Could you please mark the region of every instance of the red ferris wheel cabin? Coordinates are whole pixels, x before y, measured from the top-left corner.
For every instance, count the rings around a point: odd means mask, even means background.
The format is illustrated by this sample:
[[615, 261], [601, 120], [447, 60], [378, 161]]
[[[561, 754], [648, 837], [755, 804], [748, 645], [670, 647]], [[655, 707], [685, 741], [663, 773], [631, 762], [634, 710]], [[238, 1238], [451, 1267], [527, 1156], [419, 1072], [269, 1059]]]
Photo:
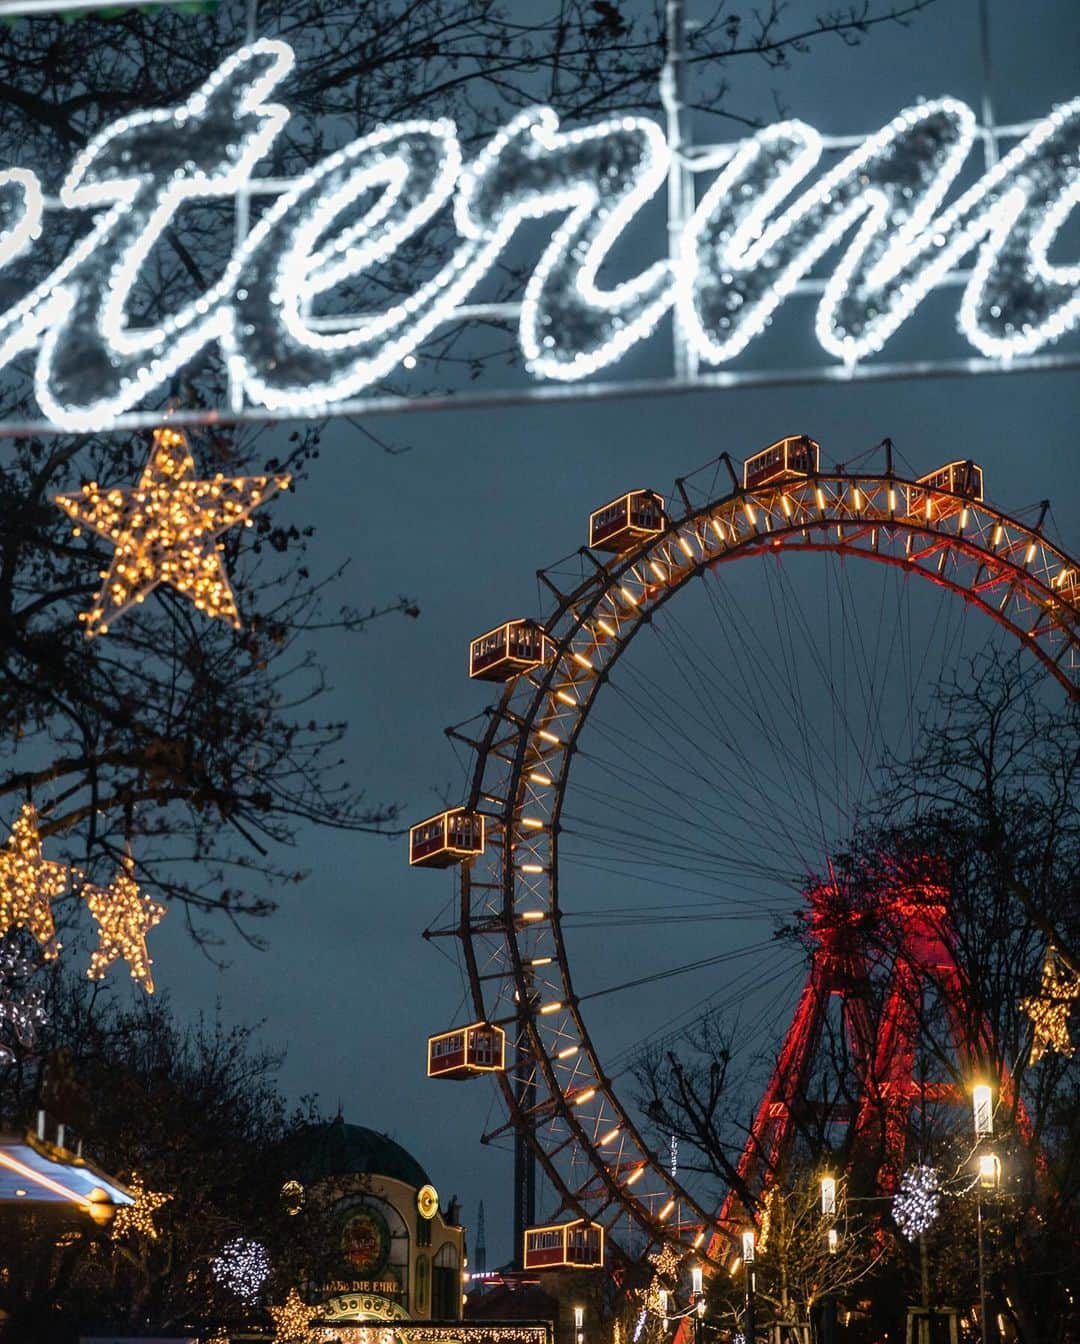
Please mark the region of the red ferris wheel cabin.
[[585, 1268], [601, 1268], [604, 1260], [604, 1228], [600, 1225], [580, 1219], [567, 1223], [526, 1229], [524, 1241], [524, 1270], [566, 1267]]
[[428, 1077], [457, 1080], [466, 1080], [487, 1072], [503, 1071], [505, 1064], [505, 1031], [501, 1028], [485, 1022], [478, 1022], [465, 1027], [457, 1028], [430, 1037], [428, 1041]]
[[589, 526], [589, 547], [595, 550], [620, 553], [663, 531], [667, 521], [663, 500], [655, 492], [648, 490], [636, 490], [618, 497], [591, 514]]
[[496, 681], [506, 681], [522, 672], [550, 661], [554, 644], [535, 621], [520, 619], [507, 622], [471, 641], [469, 660], [469, 678]]
[[484, 817], [459, 806], [439, 814], [410, 827], [410, 865], [432, 867], [450, 867], [483, 852], [485, 845]]
[[750, 490], [783, 481], [802, 478], [818, 473], [820, 464], [820, 447], [818, 443], [805, 435], [786, 436], [743, 462], [743, 489]]
[[981, 467], [969, 460], [951, 462], [932, 472], [917, 478], [917, 484], [926, 486], [933, 491], [944, 491], [960, 497], [956, 499], [933, 498], [923, 490], [910, 488], [908, 494], [908, 509], [910, 514], [923, 513], [928, 521], [938, 520], [954, 515], [965, 507], [964, 500], [982, 501], [983, 497], [983, 473]]

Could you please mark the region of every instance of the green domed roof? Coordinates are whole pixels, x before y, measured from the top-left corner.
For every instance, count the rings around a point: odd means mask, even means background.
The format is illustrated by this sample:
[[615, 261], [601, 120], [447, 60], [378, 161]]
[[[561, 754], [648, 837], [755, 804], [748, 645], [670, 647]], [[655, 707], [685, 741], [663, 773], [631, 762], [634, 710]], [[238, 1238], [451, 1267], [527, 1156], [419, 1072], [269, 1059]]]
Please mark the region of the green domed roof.
[[427, 1175], [413, 1156], [388, 1136], [365, 1127], [349, 1124], [339, 1118], [329, 1123], [307, 1126], [294, 1139], [294, 1158], [298, 1174], [308, 1183], [332, 1176], [358, 1173], [382, 1176], [397, 1180], [417, 1189], [430, 1182]]

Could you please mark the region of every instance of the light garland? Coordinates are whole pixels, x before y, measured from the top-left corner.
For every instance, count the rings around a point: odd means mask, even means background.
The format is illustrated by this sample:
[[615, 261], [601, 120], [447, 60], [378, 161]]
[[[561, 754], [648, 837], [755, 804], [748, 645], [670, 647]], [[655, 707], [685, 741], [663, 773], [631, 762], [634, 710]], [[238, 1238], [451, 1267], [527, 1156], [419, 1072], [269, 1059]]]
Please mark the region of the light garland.
[[1076, 1050], [1069, 1033], [1069, 1014], [1072, 1002], [1080, 998], [1080, 975], [1067, 964], [1057, 949], [1051, 945], [1047, 950], [1043, 966], [1039, 995], [1022, 999], [1019, 1008], [1032, 1019], [1033, 1036], [1029, 1059], [1032, 1064], [1037, 1063], [1047, 1051], [1053, 1051], [1070, 1059]]
[[288, 1341], [307, 1340], [310, 1322], [315, 1310], [304, 1303], [295, 1287], [290, 1289], [284, 1304], [270, 1307], [270, 1312], [275, 1322], [274, 1344], [284, 1344]]
[[55, 959], [60, 949], [50, 906], [51, 900], [67, 891], [70, 881], [70, 869], [66, 864], [44, 859], [35, 808], [27, 801], [12, 826], [11, 835], [0, 850], [0, 937], [16, 927], [28, 929], [42, 948], [42, 955], [47, 960]]
[[289, 476], [226, 477], [220, 474], [209, 480], [195, 480], [195, 465], [183, 434], [167, 427], [154, 431], [151, 456], [135, 489], [106, 488], [90, 482], [78, 494], [54, 496], [54, 502], [77, 524], [85, 524], [115, 545], [113, 558], [93, 607], [80, 615], [88, 638], [107, 633], [111, 622], [138, 603], [162, 583], [190, 599], [201, 613], [240, 626], [239, 616], [216, 539], [231, 527], [248, 521], [250, 513], [276, 490], [288, 488]]
[[167, 907], [142, 894], [133, 876], [134, 862], [131, 854], [123, 855], [121, 868], [108, 886], [104, 888], [88, 884], [83, 885], [82, 894], [98, 926], [98, 946], [92, 954], [88, 977], [94, 980], [102, 980], [110, 964], [119, 959], [126, 961], [132, 978], [140, 982], [147, 993], [153, 993], [151, 970], [152, 961], [147, 952], [146, 935], [165, 915]]
[[[48, 1020], [44, 1005], [44, 989], [39, 986], [31, 987], [30, 982], [37, 968], [32, 960], [22, 952], [12, 940], [6, 938], [0, 945], [0, 1027], [7, 1026], [20, 1046], [27, 1047], [33, 1044], [36, 1030], [46, 1024]], [[13, 1051], [0, 1040], [0, 1064], [12, 1063], [15, 1057]]]
[[[287, 43], [262, 39], [233, 53], [182, 105], [119, 118], [78, 154], [60, 190], [62, 208], [99, 211], [91, 230], [53, 272], [0, 317], [0, 368], [18, 353], [38, 347], [34, 390], [44, 412], [59, 428], [100, 430], [157, 391], [209, 344], [220, 347], [235, 395], [280, 413], [328, 407], [415, 363], [415, 352], [438, 327], [451, 321], [526, 220], [563, 214], [524, 288], [518, 337], [528, 367], [539, 378], [572, 381], [591, 376], [649, 336], [674, 302], [691, 347], [708, 363], [722, 363], [742, 351], [829, 248], [845, 246], [817, 308], [816, 332], [823, 349], [850, 364], [874, 354], [964, 255], [977, 254], [959, 307], [960, 330], [977, 351], [1002, 360], [1033, 353], [1080, 323], [1080, 266], [1050, 262], [1050, 249], [1080, 197], [1080, 100], [1065, 104], [1045, 118], [951, 205], [943, 205], [977, 138], [976, 120], [967, 105], [946, 97], [904, 110], [785, 207], [823, 153], [823, 137], [800, 121], [779, 123], [711, 158], [722, 165], [679, 240], [675, 261], [658, 260], [630, 279], [603, 290], [597, 278], [627, 228], [657, 194], [670, 169], [670, 151], [656, 123], [623, 116], [567, 131], [550, 107], [530, 108], [515, 117], [466, 165], [453, 121], [419, 119], [380, 128], [321, 160], [260, 216], [210, 289], [153, 327], [132, 328], [127, 314], [142, 267], [185, 203], [240, 193], [290, 117], [288, 108], [266, 101], [296, 63]], [[449, 208], [458, 235], [438, 269], [403, 300], [341, 320], [339, 331], [321, 328], [311, 314], [321, 300], [387, 262]], [[0, 172], [0, 267], [23, 255], [40, 233], [44, 199], [35, 173], [16, 167]], [[356, 220], [347, 213], [368, 195], [375, 197]]]
[[912, 1240], [928, 1231], [938, 1217], [941, 1199], [939, 1174], [936, 1168], [918, 1164], [902, 1173], [897, 1190], [892, 1199], [892, 1216], [898, 1228], [905, 1237]]
[[225, 1243], [210, 1265], [211, 1272], [215, 1280], [241, 1300], [250, 1303], [257, 1299], [271, 1271], [271, 1264], [268, 1250], [258, 1242], [242, 1237], [236, 1237]]
[[715, 364], [732, 358], [766, 327], [776, 309], [818, 260], [853, 228], [856, 232], [826, 285], [816, 317], [816, 336], [824, 349], [851, 364], [876, 352], [962, 257], [977, 246], [978, 255], [961, 302], [960, 330], [981, 353], [1004, 359], [1032, 352], [1074, 328], [1080, 316], [1074, 268], [1049, 267], [1045, 254], [1077, 198], [1080, 99], [1064, 105], [1042, 121], [989, 172], [940, 214], [939, 207], [967, 158], [977, 130], [971, 109], [954, 99], [943, 99], [909, 108], [844, 159], [774, 220], [771, 213], [819, 161], [822, 137], [800, 121], [771, 126], [740, 146], [699, 205], [685, 233], [676, 302], [698, 356]]
[[150, 1190], [145, 1187], [141, 1177], [137, 1174], [132, 1176], [129, 1183], [133, 1198], [132, 1204], [118, 1204], [111, 1228], [112, 1240], [118, 1240], [127, 1236], [136, 1235], [151, 1240], [157, 1240], [158, 1232], [154, 1222], [154, 1214], [173, 1197], [169, 1194]]

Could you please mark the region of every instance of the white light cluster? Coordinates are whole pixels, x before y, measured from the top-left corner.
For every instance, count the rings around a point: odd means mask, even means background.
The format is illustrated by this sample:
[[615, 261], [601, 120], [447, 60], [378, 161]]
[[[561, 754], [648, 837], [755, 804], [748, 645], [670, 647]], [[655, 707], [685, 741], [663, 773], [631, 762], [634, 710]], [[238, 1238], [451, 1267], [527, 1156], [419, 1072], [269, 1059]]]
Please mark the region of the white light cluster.
[[913, 1239], [925, 1233], [937, 1219], [940, 1209], [940, 1183], [938, 1169], [924, 1165], [917, 1165], [902, 1173], [897, 1190], [892, 1199], [892, 1214], [897, 1227], [906, 1238]]
[[[924, 102], [901, 113], [785, 205], [822, 156], [823, 139], [802, 122], [780, 122], [733, 147], [684, 231], [675, 263], [659, 259], [631, 278], [602, 288], [599, 279], [624, 231], [665, 183], [671, 155], [658, 126], [643, 118], [621, 117], [565, 132], [551, 108], [532, 108], [515, 117], [466, 165], [452, 121], [418, 120], [383, 127], [321, 160], [261, 216], [210, 289], [151, 327], [133, 327], [127, 314], [143, 265], [186, 203], [241, 192], [290, 117], [287, 108], [266, 100], [295, 64], [288, 44], [263, 39], [234, 53], [183, 105], [123, 117], [93, 139], [72, 165], [59, 194], [64, 209], [98, 211], [88, 232], [53, 272], [0, 317], [0, 364], [37, 345], [35, 389], [42, 410], [60, 428], [97, 430], [157, 392], [206, 345], [218, 345], [236, 385], [250, 402], [285, 413], [329, 406], [416, 362], [414, 353], [436, 329], [450, 320], [496, 262], [523, 221], [563, 214], [524, 288], [518, 337], [527, 365], [538, 378], [573, 381], [612, 364], [651, 332], [674, 303], [691, 346], [709, 364], [730, 360], [763, 330], [778, 307], [832, 247], [844, 247], [818, 305], [815, 331], [823, 349], [850, 364], [876, 352], [962, 257], [976, 253], [959, 312], [960, 329], [975, 348], [994, 359], [1032, 353], [1080, 324], [1080, 265], [1051, 261], [1050, 250], [1080, 197], [1080, 100], [1056, 109], [948, 207], [943, 204], [973, 146], [977, 127], [969, 107], [950, 98]], [[457, 235], [448, 254], [408, 296], [343, 319], [332, 333], [313, 323], [312, 309], [337, 293], [338, 303], [451, 209]], [[17, 260], [39, 237], [44, 200], [34, 172], [14, 167], [0, 173], [0, 267]]]
[[[43, 988], [30, 984], [37, 969], [34, 962], [21, 951], [13, 939], [9, 937], [0, 942], [0, 1030], [6, 1029], [22, 1047], [33, 1045], [36, 1030], [47, 1023]], [[0, 1038], [0, 1065], [14, 1061], [14, 1052]]]
[[216, 1281], [243, 1301], [250, 1303], [257, 1299], [271, 1271], [270, 1257], [265, 1247], [255, 1241], [240, 1236], [225, 1243], [218, 1255], [210, 1262], [211, 1273]]

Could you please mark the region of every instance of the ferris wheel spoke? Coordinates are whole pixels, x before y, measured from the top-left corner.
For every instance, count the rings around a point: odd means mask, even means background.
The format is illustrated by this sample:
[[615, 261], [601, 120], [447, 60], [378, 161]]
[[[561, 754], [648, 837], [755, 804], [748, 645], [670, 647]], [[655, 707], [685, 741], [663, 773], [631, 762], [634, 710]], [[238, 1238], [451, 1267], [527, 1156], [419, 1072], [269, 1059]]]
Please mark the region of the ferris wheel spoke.
[[[746, 871], [765, 876], [774, 876], [772, 869], [762, 864], [750, 865], [748, 869], [741, 864], [730, 861], [722, 854], [710, 854], [696, 847], [653, 844], [643, 850], [634, 845], [634, 832], [626, 831], [608, 838], [595, 832], [577, 831], [567, 828], [567, 834], [580, 837], [599, 847], [618, 850], [623, 862], [638, 862], [646, 866], [667, 866], [673, 870], [703, 876], [713, 873], [735, 877]], [[679, 861], [696, 856], [698, 863]]]
[[[747, 914], [764, 914], [782, 916], [790, 913], [790, 903], [795, 899], [799, 884], [797, 875], [780, 873], [763, 883], [745, 880], [740, 872], [739, 891], [751, 893], [747, 898], [731, 890], [730, 883], [726, 881], [713, 889], [689, 886], [684, 882], [668, 881], [650, 874], [645, 874], [621, 864], [613, 865], [610, 860], [602, 861], [574, 850], [563, 850], [559, 857], [571, 860], [574, 866], [610, 873], [628, 882], [639, 882], [653, 890], [664, 889], [676, 891], [685, 896], [698, 895], [710, 898], [708, 904], [715, 907], [722, 899], [725, 906], [734, 906]], [[762, 905], [762, 901], [780, 900], [780, 893], [784, 894], [785, 904], [773, 907]]]
[[[711, 837], [726, 844], [732, 852], [754, 853], [753, 817], [742, 813], [733, 815], [735, 829], [719, 825], [709, 819], [706, 806], [694, 807], [695, 817], [689, 817], [687, 812], [693, 801], [685, 791], [672, 789], [666, 806], [653, 801], [652, 797], [626, 795], [579, 784], [578, 791], [604, 812], [612, 813], [621, 820], [631, 820], [637, 817], [658, 827], [664, 825], [666, 834], [685, 834], [688, 839]], [[759, 844], [764, 837], [759, 833], [756, 838]]]
[[[736, 686], [730, 670], [669, 611], [663, 624], [654, 621], [652, 629], [661, 640], [676, 632], [683, 645], [682, 656], [675, 663], [680, 680], [689, 685], [691, 677], [697, 681], [695, 691], [699, 705], [713, 701], [724, 710], [723, 734], [727, 747], [727, 759], [741, 776], [744, 788], [768, 798], [775, 812], [778, 797], [791, 806], [787, 816], [800, 819], [798, 829], [814, 834], [804, 796], [795, 786], [791, 768], [794, 763], [805, 782], [816, 788], [813, 766], [793, 759], [788, 750], [779, 750], [786, 737], [780, 726], [790, 712], [790, 700], [773, 676], [768, 659], [759, 658], [759, 674], [751, 678], [739, 641], [731, 641], [727, 651], [740, 683]], [[776, 774], [765, 771], [759, 758], [751, 764], [732, 742], [732, 726], [741, 722], [753, 726], [772, 756]], [[773, 701], [782, 708], [770, 715], [767, 705], [759, 702], [765, 688], [771, 688]], [[714, 601], [711, 607], [723, 633], [729, 625], [736, 630], [740, 626], [722, 618]], [[711, 600], [721, 581], [716, 574], [704, 584]], [[714, 674], [706, 677], [707, 668]]]
[[[762, 809], [757, 813], [728, 806], [719, 801], [722, 794], [717, 785], [732, 773], [726, 766], [711, 779], [692, 763], [695, 755], [704, 756], [701, 741], [689, 736], [683, 726], [675, 721], [674, 726], [687, 743], [687, 755], [677, 756], [670, 755], [669, 744], [661, 735], [657, 720], [664, 717], [663, 712], [652, 714], [648, 712], [650, 705], [638, 699], [624, 687], [611, 681], [611, 689], [639, 713], [651, 733], [657, 736], [660, 744], [647, 750], [629, 747], [628, 736], [604, 725], [595, 726], [608, 745], [617, 748], [628, 760], [639, 778], [643, 775], [666, 795], [674, 794], [681, 802], [694, 807], [697, 816], [705, 817], [710, 810], [731, 815], [748, 841], [747, 829], [755, 830], [763, 825]], [[698, 783], [708, 793], [706, 798], [693, 798], [674, 784], [674, 777]], [[654, 767], [659, 764], [670, 766], [675, 775], [660, 776]], [[774, 807], [769, 817], [783, 822], [781, 809]], [[763, 785], [758, 779], [753, 786], [760, 791]], [[633, 783], [633, 773], [626, 782]], [[646, 791], [651, 798], [655, 793]]]
[[[723, 765], [718, 776], [734, 775], [740, 778], [742, 786], [740, 797], [748, 800], [755, 792], [761, 800], [770, 799], [769, 816], [772, 825], [781, 824], [789, 841], [797, 851], [801, 849], [792, 832], [808, 833], [805, 808], [791, 779], [790, 771], [785, 774], [781, 772], [774, 776], [759, 766], [753, 772], [729, 738], [721, 739], [725, 748]], [[700, 706], [705, 707], [705, 698], [698, 689], [691, 685], [690, 678], [683, 666], [677, 666], [677, 672], [682, 680], [691, 690]], [[761, 813], [760, 805], [756, 809], [751, 805], [748, 811], [735, 812], [740, 822], [753, 824], [756, 816]], [[657, 623], [654, 630], [658, 639], [665, 640], [665, 633]], [[688, 711], [688, 716], [700, 727], [705, 727], [700, 718]], [[699, 735], [689, 740], [701, 752], [701, 739]], [[794, 806], [789, 809], [779, 804], [777, 798], [789, 800]], [[773, 751], [773, 755], [779, 760], [778, 752]]]

